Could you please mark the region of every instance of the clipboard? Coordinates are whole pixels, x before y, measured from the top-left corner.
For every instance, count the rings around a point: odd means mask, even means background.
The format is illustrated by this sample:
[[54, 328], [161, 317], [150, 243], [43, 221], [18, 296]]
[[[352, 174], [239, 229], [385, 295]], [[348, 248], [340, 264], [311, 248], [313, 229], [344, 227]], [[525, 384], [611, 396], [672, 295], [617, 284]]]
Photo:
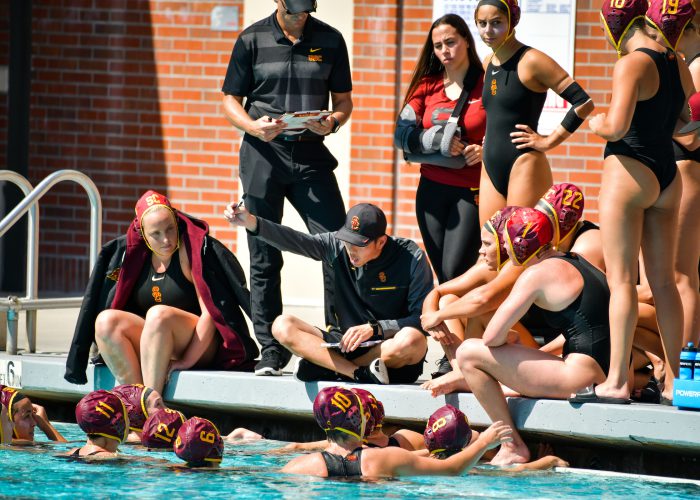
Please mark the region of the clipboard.
[[[369, 340], [371, 341], [366, 341], [359, 344], [358, 347], [369, 347], [380, 344], [384, 341], [382, 340]], [[320, 347], [331, 348], [338, 348], [340, 347], [340, 343], [322, 343], [321, 342]]]
[[305, 123], [309, 120], [323, 120], [332, 114], [332, 112], [327, 110], [312, 110], [310, 111], [299, 111], [291, 113], [285, 113], [278, 118], [279, 121], [284, 122], [287, 126], [284, 130], [299, 130], [306, 129]]

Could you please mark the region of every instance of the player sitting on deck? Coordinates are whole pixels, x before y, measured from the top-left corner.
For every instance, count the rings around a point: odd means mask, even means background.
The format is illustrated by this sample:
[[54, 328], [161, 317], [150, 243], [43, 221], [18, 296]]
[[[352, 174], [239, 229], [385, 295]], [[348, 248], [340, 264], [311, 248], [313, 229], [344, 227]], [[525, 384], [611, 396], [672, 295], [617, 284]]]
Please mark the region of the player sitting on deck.
[[[386, 235], [387, 221], [382, 209], [364, 202], [349, 209], [344, 227], [336, 232], [309, 235], [253, 215], [239, 204], [229, 204], [223, 216], [233, 225], [243, 227], [251, 234], [280, 249], [325, 262], [331, 266], [334, 283], [335, 322], [325, 331], [288, 314], [276, 317], [271, 331], [280, 343], [302, 358], [297, 365], [294, 376], [301, 381], [336, 380], [340, 377], [365, 383], [412, 383], [421, 375], [427, 347], [425, 336], [420, 327], [420, 311], [424, 298], [432, 288], [432, 275], [429, 264], [420, 248], [412, 240]], [[360, 347], [364, 342], [381, 341], [381, 345]], [[338, 348], [326, 348], [323, 343], [336, 343]]]

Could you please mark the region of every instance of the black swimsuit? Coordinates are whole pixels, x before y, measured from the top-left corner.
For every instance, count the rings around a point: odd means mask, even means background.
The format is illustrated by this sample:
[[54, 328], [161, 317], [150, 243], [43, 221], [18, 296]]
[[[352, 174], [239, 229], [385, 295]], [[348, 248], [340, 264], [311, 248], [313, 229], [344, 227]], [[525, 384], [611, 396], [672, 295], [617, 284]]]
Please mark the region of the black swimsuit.
[[395, 437], [391, 436], [388, 438], [388, 442], [386, 446], [382, 446], [371, 443], [366, 443], [366, 446], [372, 448], [396, 447], [401, 447], [400, 443], [398, 441]]
[[675, 161], [691, 160], [700, 163], [700, 148], [691, 151], [687, 149], [683, 146], [674, 140], [673, 143], [674, 155]]
[[617, 155], [626, 156], [637, 160], [649, 168], [657, 178], [661, 191], [670, 185], [677, 173], [672, 136], [685, 101], [685, 95], [682, 85], [675, 53], [668, 49], [664, 54], [644, 47], [636, 50], [649, 55], [656, 65], [659, 76], [659, 87], [657, 93], [650, 99], [637, 102], [630, 127], [625, 136], [620, 140], [607, 143], [603, 157]]
[[581, 220], [575, 232], [572, 236], [571, 245], [572, 249], [576, 241], [581, 235], [590, 230], [600, 230], [599, 226], [587, 220]]
[[320, 452], [327, 467], [328, 477], [358, 477], [362, 476], [361, 467], [361, 460], [362, 448], [358, 448], [346, 456], [342, 456], [324, 451]]
[[483, 165], [496, 190], [507, 198], [509, 179], [512, 168], [518, 157], [527, 152], [533, 151], [532, 148], [517, 149], [510, 136], [511, 132], [516, 131], [515, 124], [525, 124], [536, 132], [541, 113], [546, 99], [546, 92], [534, 92], [523, 85], [518, 76], [518, 64], [522, 56], [530, 47], [524, 46], [519, 49], [504, 63], [499, 66], [489, 63], [485, 75], [482, 97], [483, 105], [487, 113], [486, 130], [483, 151]]
[[533, 304], [520, 322], [529, 329], [528, 323], [532, 321], [548, 329], [551, 335], [563, 334], [566, 339], [563, 350], [563, 356], [573, 353], [585, 354], [593, 358], [599, 365], [604, 373], [608, 373], [610, 353], [610, 339], [608, 310], [610, 294], [605, 275], [582, 257], [576, 254], [567, 253], [561, 256], [553, 257], [565, 260], [576, 268], [583, 278], [583, 286], [579, 295], [571, 304], [561, 311], [549, 311]]
[[155, 273], [149, 259], [145, 264], [140, 276], [134, 287], [128, 310], [144, 318], [147, 311], [152, 307], [159, 304], [171, 306], [199, 316], [201, 312], [194, 285], [186, 279], [182, 271], [177, 252], [172, 258], [170, 263], [164, 273]]

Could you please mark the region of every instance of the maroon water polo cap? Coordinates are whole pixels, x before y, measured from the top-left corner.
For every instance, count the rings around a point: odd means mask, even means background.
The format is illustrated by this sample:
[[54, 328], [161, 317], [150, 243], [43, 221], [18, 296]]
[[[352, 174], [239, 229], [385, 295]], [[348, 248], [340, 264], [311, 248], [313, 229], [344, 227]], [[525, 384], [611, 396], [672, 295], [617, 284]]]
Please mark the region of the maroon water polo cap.
[[191, 466], [204, 466], [221, 463], [223, 456], [224, 444], [218, 428], [210, 421], [206, 419], [198, 417], [192, 417], [183, 424], [178, 431], [176, 440], [174, 446], [174, 450], [177, 456], [186, 462]]
[[75, 414], [78, 425], [86, 434], [100, 436], [122, 442], [126, 439], [129, 426], [128, 413], [122, 400], [114, 393], [104, 390], [98, 390], [90, 393], [83, 397], [76, 406]]
[[317, 423], [324, 431], [335, 430], [348, 434], [362, 440], [365, 433], [365, 417], [359, 397], [349, 389], [337, 386], [333, 386], [322, 389], [315, 398], [313, 406], [313, 412]]
[[507, 221], [505, 234], [507, 243], [511, 251], [511, 254], [517, 265], [523, 266], [538, 253], [543, 248], [552, 241], [553, 233], [553, 226], [548, 217], [538, 210], [531, 208], [517, 208]]
[[153, 389], [146, 387], [141, 384], [125, 384], [113, 388], [112, 392], [116, 394], [123, 402], [129, 415], [130, 427], [131, 431], [141, 432], [145, 422], [149, 415], [148, 414], [146, 402]]
[[552, 223], [554, 231], [553, 243], [557, 245], [568, 238], [572, 233], [583, 214], [585, 200], [583, 193], [576, 185], [569, 183], [560, 183], [552, 186], [542, 198], [537, 203], [535, 207], [547, 215]]
[[13, 405], [27, 397], [18, 390], [18, 389], [0, 384], [0, 404], [4, 405], [7, 410], [8, 418], [12, 421], [14, 420]]
[[665, 40], [669, 47], [676, 51], [680, 39], [686, 27], [694, 18], [696, 11], [693, 0], [676, 0], [677, 4], [673, 8], [668, 0], [650, 0], [648, 8], [646, 12], [646, 21], [658, 30]]
[[385, 414], [384, 411], [383, 405], [371, 392], [361, 388], [353, 388], [352, 391], [357, 395], [361, 402], [366, 419], [365, 430], [365, 436], [370, 435], [373, 431], [382, 427]]
[[504, 233], [506, 221], [517, 207], [513, 206], [506, 206], [495, 213], [490, 219], [485, 222], [483, 227], [492, 234], [497, 244], [496, 253], [497, 269], [500, 270], [508, 260], [508, 256], [506, 250], [506, 245]]
[[460, 451], [469, 444], [472, 434], [472, 430], [469, 425], [468, 419], [464, 413], [451, 405], [447, 404], [437, 410], [430, 416], [424, 434], [425, 444], [431, 455], [440, 454], [451, 454]]
[[639, 18], [644, 19], [648, 5], [648, 0], [604, 0], [601, 10], [601, 19], [606, 31], [616, 50], [620, 54], [622, 40], [633, 23]]
[[174, 443], [178, 432], [185, 420], [184, 414], [176, 410], [166, 408], [159, 410], [148, 417], [144, 424], [141, 437], [141, 441], [144, 446], [148, 448], [161, 449], [173, 449]]

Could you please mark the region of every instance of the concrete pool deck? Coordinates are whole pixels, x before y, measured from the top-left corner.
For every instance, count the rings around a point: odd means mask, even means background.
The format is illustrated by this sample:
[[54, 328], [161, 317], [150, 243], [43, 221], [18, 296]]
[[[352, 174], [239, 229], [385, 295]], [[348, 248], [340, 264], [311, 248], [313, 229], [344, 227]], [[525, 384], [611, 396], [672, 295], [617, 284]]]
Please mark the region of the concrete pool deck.
[[[700, 412], [685, 411], [672, 407], [648, 404], [616, 405], [573, 405], [566, 401], [510, 398], [508, 402], [517, 427], [526, 439], [554, 441], [574, 447], [604, 447], [621, 452], [636, 454], [649, 452], [693, 461], [698, 472], [687, 477], [700, 477]], [[166, 401], [185, 408], [198, 409], [214, 414], [243, 416], [250, 420], [283, 420], [287, 417], [312, 423], [312, 402], [319, 389], [333, 384], [332, 382], [302, 383], [292, 378], [289, 364], [289, 373], [281, 377], [257, 377], [252, 374], [220, 371], [191, 371], [175, 373], [163, 394]], [[66, 347], [70, 340], [77, 311], [40, 311], [37, 341], [38, 353], [12, 356], [0, 351], [0, 376], [7, 376], [8, 366], [21, 376], [21, 388], [29, 395], [48, 400], [77, 402], [88, 391], [113, 388], [114, 380], [106, 366], [88, 366], [88, 384], [82, 386], [70, 384], [63, 379]], [[384, 404], [388, 422], [420, 427], [434, 410], [446, 403], [459, 407], [467, 414], [472, 425], [483, 428], [491, 421], [472, 394], [455, 394], [434, 398], [416, 384], [396, 386], [367, 386]], [[435, 364], [426, 364], [426, 374], [431, 371]], [[308, 317], [307, 311], [296, 311], [303, 317]], [[432, 352], [431, 357], [436, 358], [439, 353]], [[20, 348], [26, 342], [21, 337]]]

